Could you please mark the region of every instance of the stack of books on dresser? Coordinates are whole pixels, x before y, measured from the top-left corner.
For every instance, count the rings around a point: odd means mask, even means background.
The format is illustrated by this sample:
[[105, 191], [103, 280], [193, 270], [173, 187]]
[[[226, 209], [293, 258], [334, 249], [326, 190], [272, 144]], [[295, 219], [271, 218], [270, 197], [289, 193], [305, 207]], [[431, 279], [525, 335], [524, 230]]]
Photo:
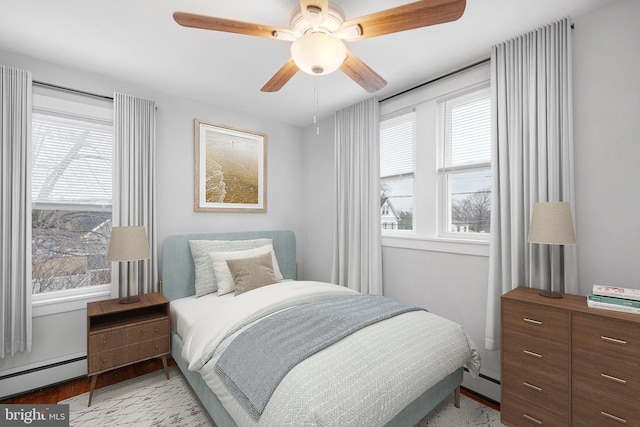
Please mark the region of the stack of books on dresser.
[[599, 308], [630, 313], [640, 314], [640, 289], [636, 289], [603, 285], [593, 285], [593, 289], [587, 298], [587, 303], [589, 307]]

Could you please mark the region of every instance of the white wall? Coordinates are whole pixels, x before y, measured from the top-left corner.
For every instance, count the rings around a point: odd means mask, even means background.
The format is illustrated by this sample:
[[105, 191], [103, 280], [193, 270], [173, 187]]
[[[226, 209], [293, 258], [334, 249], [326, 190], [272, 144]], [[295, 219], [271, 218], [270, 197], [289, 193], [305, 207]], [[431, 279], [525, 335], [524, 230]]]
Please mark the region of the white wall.
[[304, 250], [301, 254], [304, 271], [303, 279], [308, 280], [313, 280], [329, 282], [331, 278], [334, 223], [333, 217], [335, 185], [334, 176], [334, 118], [330, 117], [319, 121], [320, 129], [319, 135], [315, 125], [304, 130], [304, 168], [303, 172], [304, 190], [303, 204], [304, 226]]
[[581, 294], [587, 294], [594, 283], [640, 288], [640, 223], [637, 219], [640, 215], [640, 25], [640, 3], [636, 0], [617, 1], [605, 8], [575, 20], [574, 41], [574, 122], [576, 193], [576, 230], [579, 276]]
[[[302, 236], [302, 203], [303, 185], [302, 181], [303, 131], [297, 128], [244, 113], [225, 109], [222, 101], [213, 100], [210, 106], [99, 75], [88, 74], [31, 58], [0, 51], [0, 64], [30, 70], [34, 80], [109, 96], [116, 91], [157, 101], [157, 200], [158, 242], [162, 242], [167, 235], [186, 232], [274, 229], [292, 229], [298, 236]], [[194, 118], [245, 129], [267, 133], [267, 213], [194, 213]], [[0, 360], [0, 377], [29, 368], [36, 368], [86, 355], [86, 309], [81, 309], [60, 314], [35, 317], [33, 323], [34, 331], [32, 352]], [[81, 375], [86, 374], [86, 361], [82, 361], [47, 371], [38, 371], [29, 377], [21, 376], [0, 381], [0, 397]], [[299, 254], [304, 249], [304, 240], [298, 237]]]
[[[618, 2], [575, 20], [573, 57], [576, 203], [576, 229], [578, 244], [578, 263], [581, 294], [586, 294], [593, 283], [612, 283], [640, 288], [640, 223], [636, 219], [640, 210], [640, 142], [640, 56], [637, 49], [640, 44], [640, 2], [629, 0]], [[389, 247], [383, 247], [384, 292], [388, 296], [421, 306], [462, 324], [480, 348], [483, 362], [482, 373], [499, 380], [500, 352], [483, 350], [488, 266], [488, 257]], [[305, 209], [306, 248], [303, 257], [308, 278], [324, 280], [331, 274], [331, 245], [322, 242], [323, 235], [332, 231], [331, 217], [323, 207], [333, 205], [333, 181], [319, 178], [333, 171], [333, 129], [321, 129], [321, 137], [315, 137], [315, 128], [305, 129], [305, 195], [314, 207]], [[499, 389], [487, 380], [473, 380], [466, 376], [464, 385], [499, 401]], [[325, 120], [322, 125], [332, 126], [332, 122]], [[320, 224], [324, 231], [313, 227]]]

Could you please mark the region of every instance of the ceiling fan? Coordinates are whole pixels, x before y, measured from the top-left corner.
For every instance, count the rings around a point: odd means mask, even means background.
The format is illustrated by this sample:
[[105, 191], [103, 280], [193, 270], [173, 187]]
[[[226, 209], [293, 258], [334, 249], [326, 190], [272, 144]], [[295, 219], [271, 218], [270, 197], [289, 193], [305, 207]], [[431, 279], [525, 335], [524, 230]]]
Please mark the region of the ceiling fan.
[[466, 0], [423, 0], [392, 8], [346, 21], [343, 12], [336, 4], [327, 0], [300, 0], [300, 4], [293, 11], [289, 29], [274, 28], [270, 26], [184, 12], [175, 12], [173, 16], [175, 21], [182, 26], [255, 36], [293, 42], [291, 46], [291, 57], [262, 88], [262, 92], [274, 92], [280, 90], [295, 74], [299, 69], [313, 75], [322, 75], [331, 73], [339, 69], [369, 92], [376, 92], [388, 84], [384, 79], [346, 48], [344, 41], [354, 41], [454, 21], [461, 17], [466, 7]]

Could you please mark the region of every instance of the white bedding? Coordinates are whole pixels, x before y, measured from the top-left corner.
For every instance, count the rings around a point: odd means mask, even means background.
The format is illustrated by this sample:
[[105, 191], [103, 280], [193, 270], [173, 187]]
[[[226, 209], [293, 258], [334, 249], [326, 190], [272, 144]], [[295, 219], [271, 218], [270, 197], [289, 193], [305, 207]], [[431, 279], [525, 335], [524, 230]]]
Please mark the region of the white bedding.
[[264, 315], [268, 315], [293, 305], [356, 294], [350, 289], [325, 283], [288, 281], [268, 286], [239, 295], [209, 296], [176, 300], [171, 303], [172, 325], [184, 341], [182, 357], [188, 362], [190, 370], [198, 370], [238, 426], [372, 426], [383, 425], [394, 417], [400, 410], [442, 379], [465, 364], [473, 374], [479, 370], [479, 352], [460, 325], [424, 311], [406, 313], [370, 326], [355, 333], [300, 363], [285, 377], [276, 390], [258, 421], [254, 420], [249, 413], [229, 392], [215, 372], [215, 364], [232, 339], [246, 327]]

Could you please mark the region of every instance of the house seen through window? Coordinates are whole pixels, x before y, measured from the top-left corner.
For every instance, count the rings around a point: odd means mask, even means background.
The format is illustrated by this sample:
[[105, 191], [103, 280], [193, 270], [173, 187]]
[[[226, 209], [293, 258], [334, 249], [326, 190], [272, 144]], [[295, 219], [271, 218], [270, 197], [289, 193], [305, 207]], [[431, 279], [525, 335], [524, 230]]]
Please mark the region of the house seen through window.
[[381, 226], [383, 230], [413, 230], [414, 153], [415, 131], [415, 114], [411, 112], [403, 115], [382, 121], [380, 125], [380, 192]]
[[111, 263], [106, 261], [106, 252], [111, 232], [113, 133], [112, 123], [89, 115], [85, 111], [81, 114], [56, 109], [38, 108], [35, 100], [32, 121], [32, 278], [33, 294], [37, 294], [111, 283]]

